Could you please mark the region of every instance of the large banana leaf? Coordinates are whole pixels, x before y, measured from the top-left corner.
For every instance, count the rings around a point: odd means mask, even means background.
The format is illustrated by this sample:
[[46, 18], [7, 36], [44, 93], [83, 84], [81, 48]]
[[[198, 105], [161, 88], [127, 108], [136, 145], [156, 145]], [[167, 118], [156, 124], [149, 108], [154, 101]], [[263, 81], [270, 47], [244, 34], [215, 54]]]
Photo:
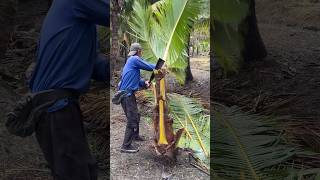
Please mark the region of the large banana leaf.
[[131, 30], [131, 34], [139, 39], [144, 49], [143, 58], [155, 63], [158, 58], [164, 59], [169, 70], [175, 74], [177, 79], [183, 84], [185, 77], [184, 71], [187, 65], [187, 44], [194, 21], [200, 12], [201, 4], [201, 0], [162, 0], [152, 5], [149, 4], [148, 1], [142, 0], [136, 0], [133, 6], [132, 18], [128, 22]]
[[214, 146], [212, 148], [212, 160], [211, 160], [214, 173], [219, 177], [226, 179], [283, 179], [289, 175], [286, 168], [280, 170], [275, 167], [291, 158], [297, 153], [296, 149], [283, 143], [280, 132], [273, 127], [270, 118], [244, 112], [239, 107], [226, 107], [222, 105], [215, 104], [213, 127], [213, 136], [212, 142]]

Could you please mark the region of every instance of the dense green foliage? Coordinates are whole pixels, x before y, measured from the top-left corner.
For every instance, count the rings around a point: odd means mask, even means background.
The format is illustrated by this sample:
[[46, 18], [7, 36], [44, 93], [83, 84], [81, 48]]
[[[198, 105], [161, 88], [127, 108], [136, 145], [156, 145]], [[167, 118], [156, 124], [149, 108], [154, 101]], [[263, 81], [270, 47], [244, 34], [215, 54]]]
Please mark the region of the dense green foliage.
[[210, 118], [209, 114], [205, 110], [199, 102], [192, 98], [189, 98], [185, 96], [177, 94], [168, 94], [168, 102], [170, 114], [174, 119], [174, 129], [176, 130], [184, 128], [186, 132], [181, 138], [179, 142], [178, 147], [185, 148], [189, 148], [194, 151], [194, 155], [202, 161], [206, 166], [209, 170], [210, 144]]
[[131, 30], [131, 35], [138, 38], [144, 49], [143, 57], [149, 61], [156, 62], [158, 58], [164, 59], [169, 70], [174, 73], [179, 81], [183, 83], [185, 79], [185, 69], [187, 65], [187, 52], [188, 40], [195, 20], [199, 14], [201, 6], [201, 0], [181, 0], [177, 1], [173, 0], [162, 0], [150, 5], [148, 1], [142, 0], [138, 0], [134, 2], [131, 18], [128, 23]]

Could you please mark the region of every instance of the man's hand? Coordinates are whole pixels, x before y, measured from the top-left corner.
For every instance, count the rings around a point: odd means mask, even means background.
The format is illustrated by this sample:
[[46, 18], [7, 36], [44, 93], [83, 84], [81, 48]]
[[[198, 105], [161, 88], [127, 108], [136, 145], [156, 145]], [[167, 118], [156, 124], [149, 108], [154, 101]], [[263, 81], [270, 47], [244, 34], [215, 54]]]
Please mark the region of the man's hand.
[[149, 81], [145, 81], [145, 84], [148, 89], [150, 86], [150, 85]]

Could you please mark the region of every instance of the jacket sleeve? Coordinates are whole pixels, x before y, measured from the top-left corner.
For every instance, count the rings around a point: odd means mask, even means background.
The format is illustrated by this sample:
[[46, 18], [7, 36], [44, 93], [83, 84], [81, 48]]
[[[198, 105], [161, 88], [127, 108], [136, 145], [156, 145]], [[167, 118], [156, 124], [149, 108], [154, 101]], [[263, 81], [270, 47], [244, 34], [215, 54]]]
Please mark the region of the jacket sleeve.
[[104, 55], [100, 54], [98, 54], [96, 60], [94, 64], [94, 67], [92, 75], [92, 79], [99, 81], [106, 82], [108, 81], [110, 77], [109, 74], [109, 62]]
[[109, 26], [109, 20], [110, 16], [109, 14], [110, 4], [109, 0], [73, 0], [75, 1], [73, 11], [74, 9], [75, 16], [79, 18], [85, 19], [99, 25], [105, 26]]
[[144, 79], [140, 79], [139, 84], [140, 89], [141, 88], [146, 87], [145, 80]]
[[141, 58], [137, 59], [139, 60], [134, 61], [135, 67], [139, 69], [150, 71], [153, 71], [155, 69], [155, 65], [153, 64], [151, 64], [145, 61]]

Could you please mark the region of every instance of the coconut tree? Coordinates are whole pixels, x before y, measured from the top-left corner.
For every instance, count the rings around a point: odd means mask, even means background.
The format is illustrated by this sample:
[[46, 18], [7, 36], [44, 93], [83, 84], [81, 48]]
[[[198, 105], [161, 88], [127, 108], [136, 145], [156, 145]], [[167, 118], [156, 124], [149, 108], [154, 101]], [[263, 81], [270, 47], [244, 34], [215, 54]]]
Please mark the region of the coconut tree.
[[[152, 62], [156, 62], [159, 57], [165, 60], [165, 65], [169, 71], [173, 73], [180, 83], [184, 83], [185, 79], [185, 70], [188, 64], [187, 57], [188, 43], [193, 24], [199, 14], [202, 3], [202, 0], [183, 0], [179, 1], [173, 0], [161, 0], [151, 5], [148, 1], [142, 0], [134, 2], [131, 18], [128, 22], [130, 29], [130, 34], [138, 39], [144, 49], [143, 55], [145, 59]], [[180, 126], [175, 135], [173, 132], [173, 125], [172, 116], [169, 116], [168, 111], [169, 108], [166, 99], [164, 75], [156, 75], [156, 83], [154, 90], [156, 104], [155, 104], [153, 120], [155, 131], [155, 147], [157, 152], [161, 154], [171, 156], [180, 138], [181, 134], [186, 128]], [[205, 156], [209, 156], [208, 150], [203, 145], [202, 141], [200, 140]], [[188, 117], [190, 120], [191, 116]]]
[[228, 72], [237, 72], [244, 61], [250, 61], [263, 58], [267, 55], [265, 48], [258, 29], [256, 16], [255, 13], [255, 0], [226, 0], [222, 1], [216, 0], [212, 0], [211, 5], [211, 21], [212, 29], [211, 36], [215, 57], [219, 64]]
[[120, 16], [121, 6], [123, 3], [123, 1], [121, 0], [111, 0], [111, 41], [110, 59], [112, 60], [111, 63], [111, 69], [117, 68], [116, 65], [120, 63], [118, 63], [119, 59], [119, 28]]
[[162, 0], [150, 5], [149, 1], [139, 0], [134, 2], [131, 18], [128, 23], [130, 27], [130, 34], [135, 37], [138, 38], [144, 49], [144, 58], [154, 63], [159, 58], [166, 60], [166, 66], [171, 72], [175, 74], [179, 82], [183, 83], [185, 79], [185, 69], [187, 66], [187, 52], [188, 40], [193, 24], [201, 9], [201, 0], [183, 0], [179, 1], [169, 0]]
[[[112, 0], [111, 18], [112, 32], [112, 45], [111, 54], [113, 58], [113, 64], [117, 64], [120, 66], [115, 66], [111, 69], [119, 70], [119, 69], [125, 62], [127, 57], [126, 54], [128, 50], [128, 46], [130, 45], [130, 37], [127, 33], [128, 29], [128, 23], [127, 23], [130, 17], [131, 13], [133, 9], [132, 8], [134, 1], [135, 0]], [[158, 1], [159, 0], [150, 0], [148, 1], [152, 4]], [[125, 58], [125, 60], [121, 62], [119, 56], [121, 56]]]

